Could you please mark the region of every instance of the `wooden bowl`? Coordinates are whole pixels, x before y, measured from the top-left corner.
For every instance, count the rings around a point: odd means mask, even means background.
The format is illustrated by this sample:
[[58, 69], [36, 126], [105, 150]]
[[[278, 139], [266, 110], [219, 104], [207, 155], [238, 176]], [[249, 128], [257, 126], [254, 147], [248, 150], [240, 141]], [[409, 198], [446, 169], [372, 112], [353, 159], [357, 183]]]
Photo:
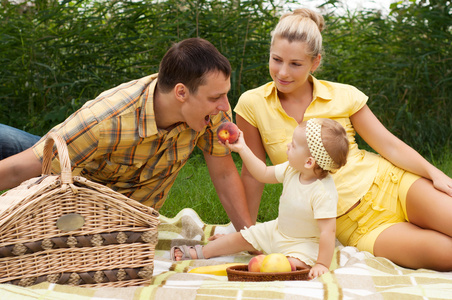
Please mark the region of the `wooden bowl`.
[[286, 272], [274, 272], [270, 273], [262, 272], [250, 272], [247, 265], [237, 265], [226, 268], [226, 270], [229, 281], [275, 281], [298, 280], [308, 280], [309, 269], [297, 269], [296, 271]]

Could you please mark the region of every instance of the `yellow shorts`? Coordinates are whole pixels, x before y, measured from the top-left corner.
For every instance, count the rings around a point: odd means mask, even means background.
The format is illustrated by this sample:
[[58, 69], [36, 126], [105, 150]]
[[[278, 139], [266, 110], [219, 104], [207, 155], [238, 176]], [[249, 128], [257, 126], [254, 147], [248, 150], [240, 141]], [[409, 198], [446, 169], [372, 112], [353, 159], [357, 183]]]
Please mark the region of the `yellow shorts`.
[[408, 221], [406, 210], [406, 198], [408, 190], [411, 186], [420, 176], [411, 173], [399, 168], [380, 157], [377, 175], [370, 189], [360, 201], [359, 205], [349, 212], [337, 219], [337, 227], [336, 231], [338, 240], [345, 246], [352, 246], [356, 247], [361, 251], [367, 251], [373, 254], [373, 247], [377, 238], [380, 233], [389, 227], [397, 223]]

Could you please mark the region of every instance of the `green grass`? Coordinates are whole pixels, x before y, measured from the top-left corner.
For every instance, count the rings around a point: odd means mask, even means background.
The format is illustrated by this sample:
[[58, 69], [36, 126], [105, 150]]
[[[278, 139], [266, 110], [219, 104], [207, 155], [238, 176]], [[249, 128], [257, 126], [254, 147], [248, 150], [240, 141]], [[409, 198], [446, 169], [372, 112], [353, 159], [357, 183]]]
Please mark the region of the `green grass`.
[[[227, 224], [229, 220], [219, 200], [212, 183], [202, 154], [195, 154], [187, 163], [181, 171], [173, 186], [165, 203], [160, 211], [161, 214], [169, 217], [173, 217], [181, 210], [186, 207], [192, 208], [197, 212], [201, 219], [210, 224]], [[282, 184], [267, 184], [264, 190], [258, 215], [258, 221], [263, 222], [277, 218], [278, 210], [279, 198], [282, 191]], [[452, 178], [452, 154], [446, 150], [444, 156], [437, 160], [433, 159], [432, 163]], [[241, 170], [241, 161], [239, 157], [234, 154], [234, 160], [239, 171]]]
[[[182, 209], [186, 207], [194, 209], [200, 216], [204, 220], [211, 224], [225, 224], [230, 221], [220, 202], [210, 178], [209, 173], [202, 154], [196, 152], [189, 160], [180, 172], [176, 181], [172, 188], [164, 205], [160, 210], [160, 213], [168, 217], [173, 217]], [[258, 216], [258, 221], [266, 221], [271, 220], [277, 217], [278, 209], [278, 202], [282, 189], [282, 184], [273, 184], [271, 185], [266, 185], [264, 190], [261, 204]], [[237, 167], [240, 173], [242, 163], [240, 159], [234, 152], [233, 156]]]

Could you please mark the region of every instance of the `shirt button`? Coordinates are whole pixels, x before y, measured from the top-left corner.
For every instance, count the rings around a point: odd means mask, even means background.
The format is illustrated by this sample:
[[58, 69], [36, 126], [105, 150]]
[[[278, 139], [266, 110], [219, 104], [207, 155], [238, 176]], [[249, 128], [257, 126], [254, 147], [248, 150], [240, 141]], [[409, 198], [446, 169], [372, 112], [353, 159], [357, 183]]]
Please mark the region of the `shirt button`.
[[368, 228], [364, 226], [362, 227], [361, 227], [358, 229], [358, 233], [363, 234], [367, 233], [368, 232]]
[[397, 183], [398, 182], [398, 178], [395, 174], [391, 172], [390, 175], [390, 179], [393, 183]]
[[372, 196], [372, 194], [373, 193], [369, 192], [365, 194], [364, 199], [368, 201], [371, 200]]

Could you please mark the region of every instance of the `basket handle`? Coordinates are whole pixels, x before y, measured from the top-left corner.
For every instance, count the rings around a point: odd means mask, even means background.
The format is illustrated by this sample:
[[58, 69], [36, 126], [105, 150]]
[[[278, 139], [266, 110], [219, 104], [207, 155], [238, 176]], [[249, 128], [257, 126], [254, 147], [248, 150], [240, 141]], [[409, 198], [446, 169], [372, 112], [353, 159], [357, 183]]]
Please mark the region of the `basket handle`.
[[63, 184], [72, 184], [73, 182], [71, 168], [71, 163], [69, 157], [67, 145], [65, 140], [61, 136], [53, 132], [48, 134], [45, 143], [43, 156], [42, 173], [44, 175], [49, 175], [51, 168], [51, 159], [53, 155], [53, 144], [55, 144], [57, 149], [58, 155], [60, 162], [61, 172], [60, 177]]

